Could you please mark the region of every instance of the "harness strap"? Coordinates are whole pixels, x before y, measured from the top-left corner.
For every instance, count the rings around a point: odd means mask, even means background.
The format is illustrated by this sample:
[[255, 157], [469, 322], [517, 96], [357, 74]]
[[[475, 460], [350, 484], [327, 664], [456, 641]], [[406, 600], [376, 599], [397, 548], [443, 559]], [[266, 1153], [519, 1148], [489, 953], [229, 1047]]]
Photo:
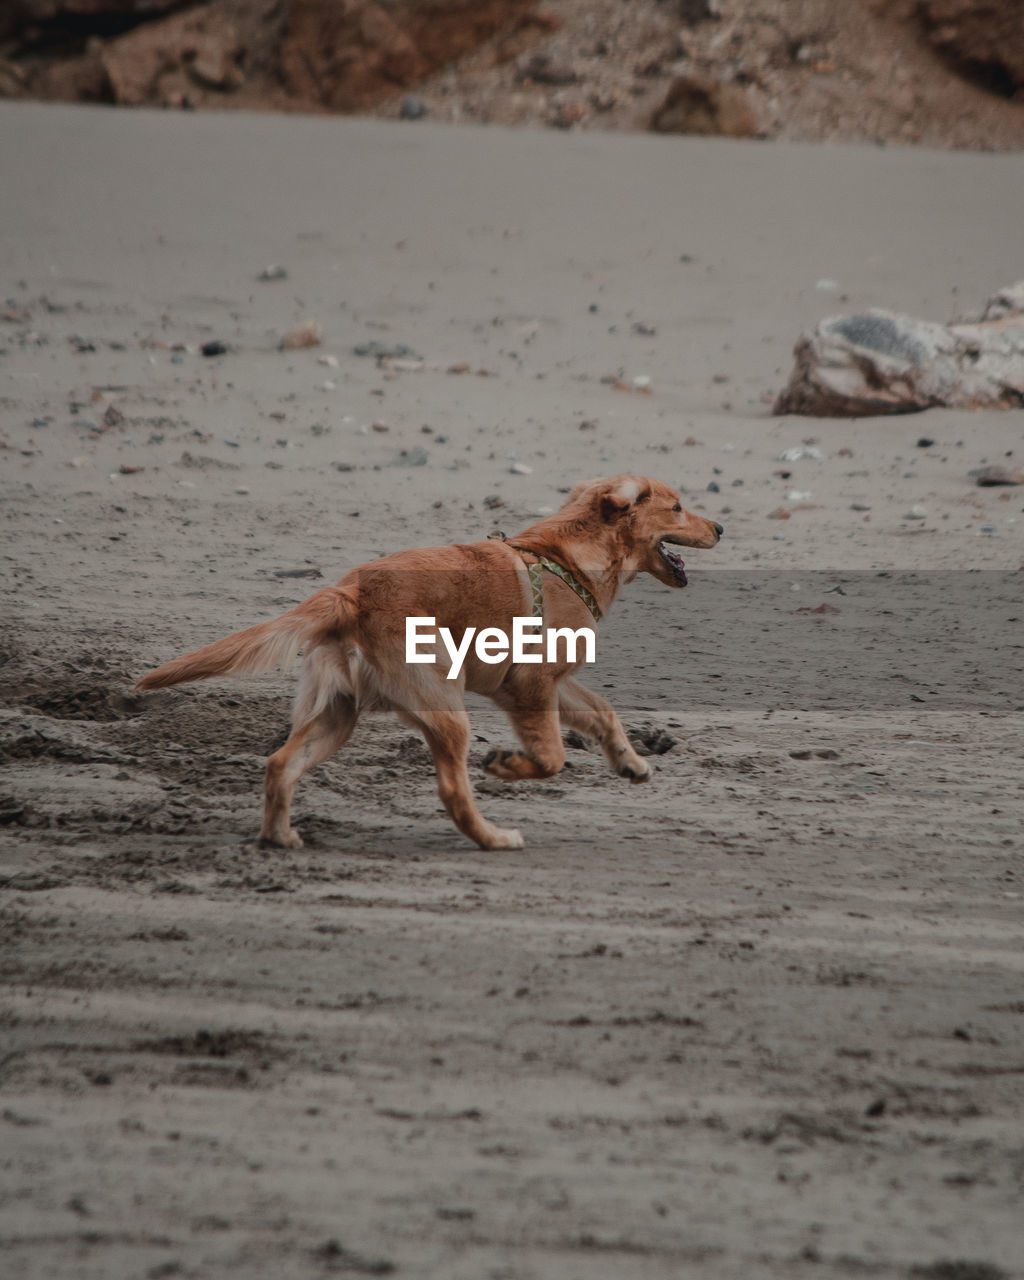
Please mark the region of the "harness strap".
[[501, 540], [522, 556], [530, 555], [535, 557], [536, 563], [526, 566], [531, 587], [532, 613], [534, 617], [543, 618], [543, 584], [541, 570], [545, 570], [555, 575], [568, 585], [584, 603], [596, 622], [601, 620], [601, 610], [593, 594], [567, 569], [562, 565], [548, 557], [520, 548], [509, 542], [506, 536], [500, 530], [496, 530], [489, 535], [490, 539]]

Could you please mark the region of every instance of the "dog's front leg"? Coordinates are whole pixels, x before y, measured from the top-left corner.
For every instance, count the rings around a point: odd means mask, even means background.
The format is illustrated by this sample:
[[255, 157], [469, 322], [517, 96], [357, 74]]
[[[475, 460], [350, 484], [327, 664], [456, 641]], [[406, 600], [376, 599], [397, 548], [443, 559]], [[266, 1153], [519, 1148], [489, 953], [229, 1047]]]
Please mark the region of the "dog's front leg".
[[508, 781], [547, 778], [561, 771], [565, 762], [565, 751], [561, 736], [554, 683], [545, 680], [543, 684], [525, 687], [505, 686], [493, 696], [495, 701], [507, 714], [525, 750], [521, 751], [494, 750], [485, 758], [483, 767], [488, 774]]
[[612, 769], [618, 774], [636, 783], [646, 781], [651, 775], [650, 767], [636, 752], [630, 744], [617, 714], [609, 702], [567, 675], [560, 682], [558, 688], [558, 710], [563, 724], [597, 741], [601, 746]]
[[482, 848], [490, 850], [523, 848], [524, 841], [518, 830], [497, 827], [480, 813], [473, 798], [467, 765], [470, 725], [466, 712], [450, 709], [428, 713], [421, 711], [416, 718], [433, 756], [438, 780], [438, 793], [445, 807], [458, 829]]

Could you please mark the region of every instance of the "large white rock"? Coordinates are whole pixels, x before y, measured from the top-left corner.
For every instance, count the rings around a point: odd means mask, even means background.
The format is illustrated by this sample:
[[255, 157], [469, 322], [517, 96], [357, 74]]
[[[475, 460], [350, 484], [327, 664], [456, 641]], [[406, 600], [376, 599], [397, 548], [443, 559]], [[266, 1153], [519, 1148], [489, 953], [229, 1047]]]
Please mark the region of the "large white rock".
[[882, 310], [824, 319], [811, 334], [802, 335], [794, 350], [796, 363], [788, 384], [776, 400], [774, 413], [851, 417], [911, 412], [939, 406], [962, 408], [1024, 408], [1024, 281], [995, 294], [978, 321], [941, 325]]

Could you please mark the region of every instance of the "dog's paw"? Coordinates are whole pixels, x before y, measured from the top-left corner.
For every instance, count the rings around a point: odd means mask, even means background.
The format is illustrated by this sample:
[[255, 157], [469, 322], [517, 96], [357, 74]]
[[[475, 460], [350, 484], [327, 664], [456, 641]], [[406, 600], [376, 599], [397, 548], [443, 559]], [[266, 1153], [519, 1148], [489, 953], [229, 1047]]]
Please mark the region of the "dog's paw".
[[523, 849], [525, 842], [519, 830], [494, 827], [489, 835], [487, 844], [483, 847], [491, 850], [514, 849]]
[[635, 784], [649, 780], [652, 775], [652, 769], [639, 757], [635, 763], [623, 763], [618, 770], [620, 776], [628, 779]]
[[518, 756], [517, 752], [495, 749], [487, 754], [482, 763], [483, 770], [490, 776], [507, 781], [515, 781], [521, 779], [522, 773], [512, 765]]
[[283, 836], [261, 834], [258, 842], [260, 847], [271, 848], [298, 849], [303, 847], [303, 840], [295, 829], [291, 828]]

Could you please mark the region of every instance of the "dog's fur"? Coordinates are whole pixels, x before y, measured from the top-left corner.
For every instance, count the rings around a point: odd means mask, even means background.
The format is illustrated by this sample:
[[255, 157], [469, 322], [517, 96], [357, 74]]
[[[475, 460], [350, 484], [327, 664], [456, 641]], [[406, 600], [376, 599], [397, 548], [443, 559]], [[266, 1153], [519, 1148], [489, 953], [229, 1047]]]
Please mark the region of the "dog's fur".
[[[475, 807], [467, 767], [470, 726], [463, 699], [466, 690], [491, 697], [507, 714], [524, 749], [492, 752], [483, 764], [489, 774], [507, 780], [549, 777], [564, 767], [563, 725], [599, 741], [613, 770], [634, 782], [645, 781], [651, 770], [631, 746], [611, 704], [571, 678], [577, 662], [484, 664], [470, 649], [458, 678], [450, 681], [444, 647], [438, 644], [436, 665], [411, 665], [405, 661], [406, 617], [432, 617], [458, 641], [467, 627], [497, 627], [510, 635], [513, 617], [532, 613], [527, 564], [544, 555], [560, 563], [591, 591], [605, 614], [622, 584], [645, 571], [671, 587], [687, 583], [678, 553], [660, 550], [663, 543], [709, 549], [718, 542], [722, 526], [682, 510], [677, 493], [659, 481], [629, 475], [579, 484], [558, 513], [537, 522], [512, 539], [400, 552], [364, 565], [277, 618], [229, 636], [147, 673], [135, 686], [144, 691], [215, 676], [253, 673], [292, 663], [305, 650], [290, 738], [267, 762], [262, 841], [297, 848], [302, 840], [290, 824], [291, 797], [301, 774], [343, 746], [363, 710], [389, 710], [422, 733], [434, 757], [440, 797], [458, 829], [484, 849], [522, 848], [520, 832], [494, 826]], [[555, 575], [542, 570], [545, 627], [592, 627], [590, 611], [573, 589]]]

